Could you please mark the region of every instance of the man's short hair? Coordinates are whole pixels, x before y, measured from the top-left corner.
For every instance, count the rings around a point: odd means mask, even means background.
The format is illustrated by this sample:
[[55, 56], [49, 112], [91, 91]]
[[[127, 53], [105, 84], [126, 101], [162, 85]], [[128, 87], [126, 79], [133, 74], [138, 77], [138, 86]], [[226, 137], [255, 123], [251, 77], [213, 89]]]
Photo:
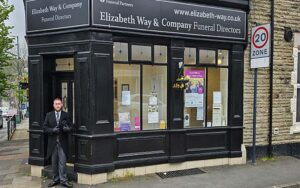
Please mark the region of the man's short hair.
[[55, 98], [53, 101], [53, 102], [58, 101], [62, 102], [63, 101], [59, 98]]

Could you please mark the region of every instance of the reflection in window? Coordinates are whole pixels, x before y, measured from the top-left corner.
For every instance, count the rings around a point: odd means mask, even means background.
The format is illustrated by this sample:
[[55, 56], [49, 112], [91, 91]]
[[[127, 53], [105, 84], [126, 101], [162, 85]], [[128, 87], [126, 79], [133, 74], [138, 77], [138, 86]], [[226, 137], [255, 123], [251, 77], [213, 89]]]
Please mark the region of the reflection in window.
[[55, 62], [56, 66], [55, 70], [58, 71], [74, 71], [74, 58], [60, 58], [55, 60], [57, 61]]
[[143, 68], [143, 130], [166, 129], [167, 123], [167, 66], [160, 66], [144, 65]]
[[167, 63], [167, 46], [158, 45], [154, 45], [154, 62], [157, 63]]
[[141, 61], [152, 61], [152, 59], [151, 46], [134, 45], [132, 45], [132, 60]]
[[228, 64], [229, 58], [228, 53], [229, 55], [228, 50], [218, 50], [218, 65], [222, 65], [227, 66]]
[[184, 64], [196, 64], [196, 48], [185, 48], [184, 53]]
[[62, 103], [62, 110], [66, 112], [68, 112], [68, 83], [66, 82], [62, 82], [61, 85], [61, 93], [62, 97], [61, 95]]
[[189, 77], [189, 81], [187, 85], [188, 85], [184, 92], [184, 128], [205, 127], [205, 94], [206, 90], [205, 81], [206, 74], [204, 68], [190, 68], [190, 67], [184, 69], [184, 75], [188, 77]]
[[128, 43], [126, 43], [114, 42], [113, 51], [113, 60], [116, 61], [128, 61]]
[[227, 105], [228, 93], [228, 69], [226, 68], [208, 68], [208, 80], [207, 101], [207, 127], [216, 126], [226, 126], [227, 124]]
[[113, 92], [118, 95], [114, 97], [114, 126], [115, 132], [124, 131], [139, 131], [141, 126], [140, 125], [140, 65], [132, 65], [124, 64], [126, 65], [118, 64], [114, 64], [114, 78], [116, 86], [117, 91]]
[[205, 64], [215, 64], [216, 58], [216, 51], [214, 50], [208, 50], [200, 49], [199, 52], [200, 60], [199, 60], [200, 62], [198, 63]]

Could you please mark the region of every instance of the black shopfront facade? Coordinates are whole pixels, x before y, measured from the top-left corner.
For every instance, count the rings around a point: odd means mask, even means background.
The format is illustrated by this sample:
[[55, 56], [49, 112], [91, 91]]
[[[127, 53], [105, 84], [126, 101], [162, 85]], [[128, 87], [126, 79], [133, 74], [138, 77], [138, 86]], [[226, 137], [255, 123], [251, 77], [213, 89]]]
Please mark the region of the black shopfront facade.
[[46, 166], [51, 162], [46, 159], [46, 136], [43, 131], [42, 126], [46, 113], [52, 109], [52, 100], [57, 97], [63, 98], [64, 109], [71, 115], [75, 128], [69, 139], [68, 163], [73, 163], [75, 172], [90, 174], [112, 172], [117, 169], [160, 164], [221, 158], [237, 158], [242, 156], [241, 146], [243, 142], [243, 88], [244, 52], [247, 42], [247, 13], [250, 3], [246, 0], [211, 1], [201, 0], [187, 1], [143, 0], [29, 0], [25, 2], [27, 26], [27, 40], [29, 52], [30, 149], [29, 164], [37, 166]]

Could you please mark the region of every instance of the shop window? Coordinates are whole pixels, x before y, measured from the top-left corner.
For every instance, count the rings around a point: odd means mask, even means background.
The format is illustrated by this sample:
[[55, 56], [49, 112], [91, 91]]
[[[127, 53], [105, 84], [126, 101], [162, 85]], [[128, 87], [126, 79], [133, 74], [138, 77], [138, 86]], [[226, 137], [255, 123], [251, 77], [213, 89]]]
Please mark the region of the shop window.
[[131, 131], [140, 130], [140, 71], [140, 65], [116, 64], [114, 64], [114, 74], [115, 90], [114, 94], [117, 96], [114, 96], [114, 128], [116, 132], [123, 131]]
[[74, 58], [58, 58], [57, 60], [56, 58], [55, 65], [56, 65], [55, 70], [58, 71], [74, 71]]
[[199, 57], [200, 55], [199, 62], [201, 64], [216, 64], [216, 52], [217, 51], [213, 50], [200, 49], [199, 52]]
[[228, 69], [226, 68], [220, 68], [210, 67], [209, 66], [208, 71], [207, 104], [207, 127], [226, 126], [227, 124], [227, 108], [228, 102], [227, 104], [228, 98]]
[[[152, 46], [131, 45], [131, 60], [134, 61], [130, 64], [126, 64], [116, 61], [114, 63], [114, 126], [115, 132], [138, 131], [144, 130], [167, 129], [167, 50], [168, 52], [167, 46], [153, 45], [154, 53], [152, 53]], [[149, 64], [149, 63], [154, 55], [154, 64]]]
[[196, 63], [196, 48], [185, 48], [184, 53], [184, 64], [191, 64], [195, 65]]
[[[210, 50], [200, 49], [199, 52], [200, 60], [203, 64], [191, 66], [184, 66], [184, 75], [189, 80], [184, 91], [184, 128], [208, 127], [212, 127], [227, 126], [228, 92], [228, 63], [229, 59], [227, 50], [218, 50], [218, 58], [220, 58], [222, 62], [217, 64], [215, 60], [216, 60], [216, 50]], [[201, 61], [201, 56], [207, 55], [209, 57], [202, 57]], [[206, 66], [206, 64], [210, 64], [213, 66]]]
[[114, 61], [127, 62], [128, 60], [128, 43], [114, 42], [113, 51], [113, 59]]
[[132, 56], [132, 60], [135, 61], [152, 61], [152, 48], [151, 46], [137, 45], [133, 45], [131, 46]]
[[218, 50], [218, 65], [223, 66], [228, 66], [229, 57], [228, 53], [229, 54], [228, 50]]
[[161, 66], [143, 65], [143, 122], [143, 130], [166, 129], [167, 119], [167, 66]]
[[167, 63], [167, 46], [158, 45], [154, 45], [154, 62], [157, 63]]

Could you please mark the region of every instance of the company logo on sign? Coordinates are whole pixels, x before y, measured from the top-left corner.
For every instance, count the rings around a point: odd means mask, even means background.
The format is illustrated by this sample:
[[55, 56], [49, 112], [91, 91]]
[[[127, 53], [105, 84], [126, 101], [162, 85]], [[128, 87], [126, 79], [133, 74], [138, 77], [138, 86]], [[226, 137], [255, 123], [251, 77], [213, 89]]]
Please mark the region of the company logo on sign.
[[129, 7], [133, 7], [133, 4], [132, 3], [128, 3], [120, 0], [99, 0], [100, 3], [104, 3], [112, 5], [120, 6]]

